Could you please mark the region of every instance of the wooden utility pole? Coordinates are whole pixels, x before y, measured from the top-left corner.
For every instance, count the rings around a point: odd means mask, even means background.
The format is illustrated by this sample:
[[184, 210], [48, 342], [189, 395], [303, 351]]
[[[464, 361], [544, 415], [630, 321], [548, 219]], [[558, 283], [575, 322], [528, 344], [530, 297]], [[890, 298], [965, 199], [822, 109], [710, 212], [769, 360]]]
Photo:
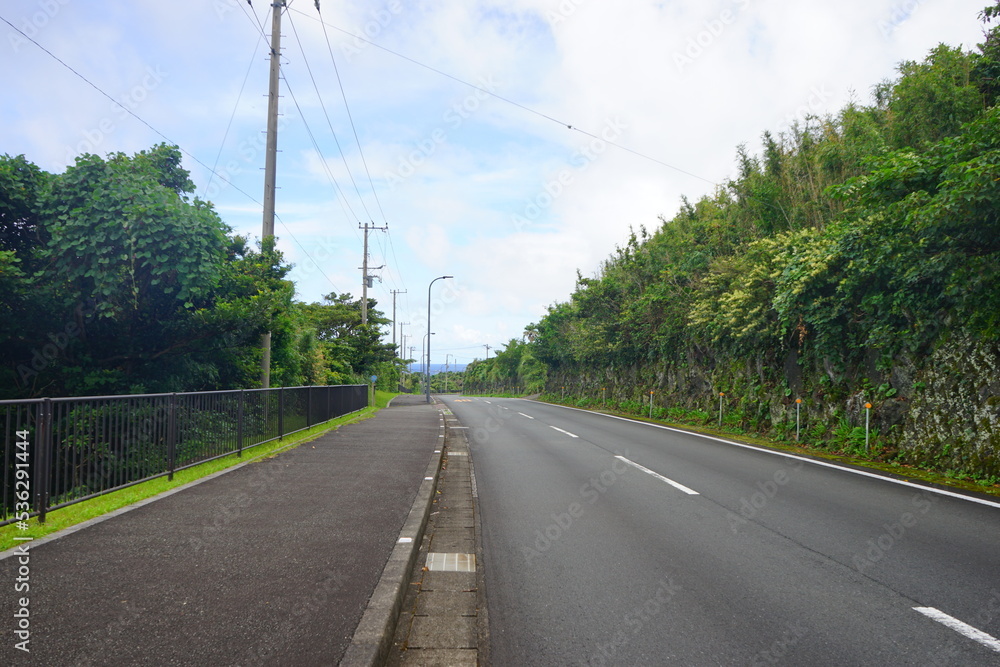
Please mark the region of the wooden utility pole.
[[393, 336], [392, 341], [394, 349], [396, 344], [396, 296], [399, 294], [405, 294], [408, 292], [405, 290], [391, 290], [393, 298], [393, 315], [392, 319], [393, 325]]
[[408, 325], [411, 323], [403, 322], [399, 322], [399, 332], [401, 341], [398, 350], [398, 355], [400, 359], [406, 358], [406, 344], [405, 346], [406, 337], [404, 333], [403, 327]]
[[[270, 55], [270, 70], [265, 167], [264, 202], [262, 232], [262, 243], [274, 235], [276, 166], [280, 64], [281, 13], [285, 6], [285, 0], [277, 0], [272, 3], [272, 31]], [[271, 334], [268, 330], [262, 337], [261, 387], [267, 389], [270, 385]]]

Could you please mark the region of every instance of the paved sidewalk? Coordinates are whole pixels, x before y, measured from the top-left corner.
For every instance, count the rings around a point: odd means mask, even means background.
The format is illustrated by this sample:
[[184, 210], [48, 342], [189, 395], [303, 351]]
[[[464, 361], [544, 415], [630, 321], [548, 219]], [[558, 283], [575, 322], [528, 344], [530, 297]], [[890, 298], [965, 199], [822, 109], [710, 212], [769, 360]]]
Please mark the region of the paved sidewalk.
[[[14, 593], [18, 558], [0, 560], [0, 664], [75, 665], [336, 665], [344, 654], [406, 520], [442, 433], [439, 410], [419, 397], [401, 396], [374, 417], [348, 426], [273, 458], [255, 463], [30, 550], [30, 592]], [[14, 650], [14, 609], [20, 596], [30, 596], [31, 654]]]

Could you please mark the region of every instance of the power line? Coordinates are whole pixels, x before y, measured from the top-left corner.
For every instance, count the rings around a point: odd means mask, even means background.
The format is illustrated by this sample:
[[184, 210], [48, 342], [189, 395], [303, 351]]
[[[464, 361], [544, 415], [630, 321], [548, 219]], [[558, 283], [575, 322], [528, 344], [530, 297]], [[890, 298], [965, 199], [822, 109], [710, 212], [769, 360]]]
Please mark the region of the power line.
[[210, 186], [223, 151], [244, 91], [255, 61], [257, 56], [257, 50], [262, 38], [258, 38], [257, 44], [255, 45], [253, 54], [235, 103], [216, 157], [212, 167], [208, 183], [206, 184], [205, 188], [206, 192]]
[[[383, 210], [367, 164], [358, 134], [355, 126], [346, 95], [333, 52], [325, 22], [320, 21], [323, 31], [328, 50], [334, 69], [350, 123], [359, 149], [359, 153], [375, 199], [384, 223], [389, 224]], [[320, 4], [318, 0], [316, 2], [317, 13], [319, 10]]]
[[292, 11], [296, 11], [306, 17], [321, 22], [324, 26], [328, 26], [348, 36], [352, 37], [425, 69], [474, 89], [499, 100], [566, 128], [620, 149], [652, 162], [713, 185], [720, 185], [715, 182], [613, 141], [611, 141], [566, 122], [498, 94], [490, 90], [465, 80], [388, 48], [331, 24], [326, 23], [322, 18], [314, 18], [300, 11], [288, 9]]
[[[134, 118], [164, 140], [170, 145], [174, 146], [186, 156], [259, 206], [264, 206], [261, 202], [224, 176], [209, 166], [140, 117], [130, 109], [107, 93], [63, 60], [12, 24], [5, 18], [0, 16], [1, 20], [22, 36], [56, 61], [118, 107]], [[300, 243], [280, 217], [276, 215], [276, 217], [302, 252], [319, 267], [318, 263], [309, 254], [305, 247]], [[320, 271], [329, 282], [336, 287], [332, 280], [320, 269]]]
[[334, 129], [318, 86], [308, 61], [304, 47], [299, 37], [294, 24], [289, 15], [289, 22], [292, 26], [293, 33], [299, 46], [308, 73], [319, 101], [328, 126], [343, 160], [345, 168], [368, 218], [370, 219], [371, 215], [351, 171], [350, 167], [347, 161], [346, 154], [341, 145]]

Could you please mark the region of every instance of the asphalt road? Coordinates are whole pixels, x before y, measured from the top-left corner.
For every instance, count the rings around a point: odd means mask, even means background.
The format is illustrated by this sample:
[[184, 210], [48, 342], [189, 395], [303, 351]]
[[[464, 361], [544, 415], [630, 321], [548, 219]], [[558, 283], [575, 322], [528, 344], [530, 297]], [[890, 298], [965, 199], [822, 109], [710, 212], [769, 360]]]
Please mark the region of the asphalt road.
[[837, 467], [626, 420], [524, 400], [444, 398], [469, 431], [481, 516], [493, 664], [500, 665], [626, 664], [739, 665], [1000, 665], [1000, 503], [981, 499], [977, 502], [842, 469]]

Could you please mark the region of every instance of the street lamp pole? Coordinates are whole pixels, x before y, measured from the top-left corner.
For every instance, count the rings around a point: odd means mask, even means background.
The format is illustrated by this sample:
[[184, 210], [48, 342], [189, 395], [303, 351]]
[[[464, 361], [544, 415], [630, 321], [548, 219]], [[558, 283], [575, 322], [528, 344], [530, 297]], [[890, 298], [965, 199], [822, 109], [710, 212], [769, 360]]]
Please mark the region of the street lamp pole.
[[[437, 280], [454, 278], [451, 276], [442, 276], [432, 280], [429, 284], [428, 289], [427, 331], [431, 332], [431, 288]], [[431, 403], [430, 392], [430, 339], [428, 335], [427, 346], [427, 374], [426, 397], [426, 402]]]

